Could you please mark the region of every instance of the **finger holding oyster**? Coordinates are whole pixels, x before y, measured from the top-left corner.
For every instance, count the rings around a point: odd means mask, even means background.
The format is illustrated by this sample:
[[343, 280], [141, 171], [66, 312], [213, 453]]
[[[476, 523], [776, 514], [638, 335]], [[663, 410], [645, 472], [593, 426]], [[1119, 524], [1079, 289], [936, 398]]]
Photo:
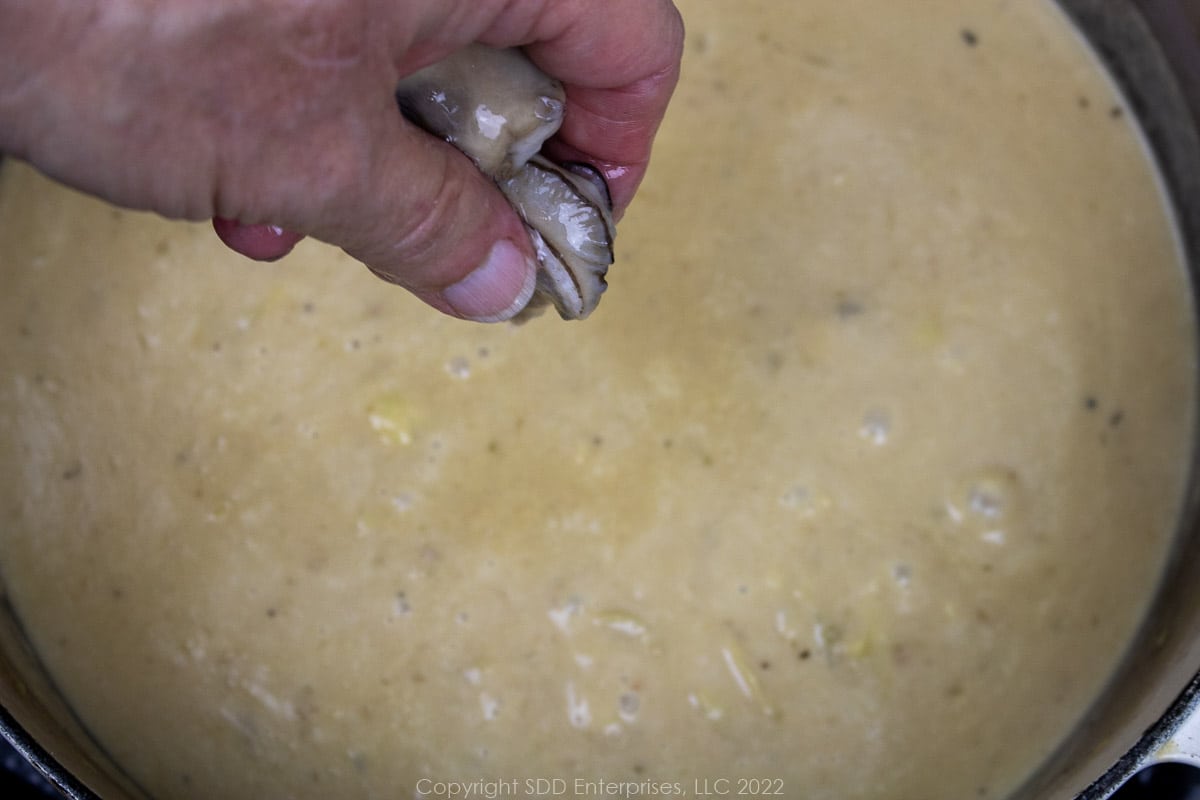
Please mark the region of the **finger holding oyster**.
[[500, 48], [519, 47], [541, 70], [563, 82], [565, 101], [563, 125], [552, 144], [554, 161], [582, 160], [599, 169], [610, 183], [617, 212], [627, 204], [644, 172], [650, 145], [678, 78], [684, 29], [671, 0], [613, 0], [609, 3], [488, 3], [445, 0], [351, 3], [162, 0], [149, 17], [135, 0], [81, 6], [71, 0], [0, 4], [0, 151], [65, 185], [125, 209], [152, 212], [173, 220], [211, 221], [231, 248], [259, 261], [279, 258], [304, 235], [328, 243], [445, 314], [478, 322], [509, 319], [528, 303], [538, 275], [534, 244], [520, 217], [492, 180], [447, 144], [404, 119], [397, 107], [395, 89], [402, 80], [478, 41]]
[[[396, 98], [407, 119], [464, 152], [482, 172], [491, 177], [524, 221], [539, 261], [535, 284], [529, 288], [514, 319], [521, 322], [539, 314], [552, 304], [564, 320], [584, 319], [595, 309], [606, 286], [606, 271], [612, 263], [615, 226], [613, 199], [601, 171], [584, 162], [555, 163], [539, 154], [543, 145], [562, 126], [567, 95], [562, 84], [537, 68], [518, 48], [501, 49], [475, 43], [401, 80]], [[273, 239], [289, 249], [294, 243], [287, 232], [264, 225], [232, 232], [225, 222], [217, 225], [223, 239], [232, 233], [253, 244], [251, 257], [279, 258], [269, 245]]]
[[[616, 221], [628, 204], [645, 171], [651, 142], [677, 78], [677, 66], [633, 82], [633, 92], [572, 82], [569, 90], [583, 102], [568, 102], [568, 88], [536, 67], [522, 49], [472, 44], [401, 79], [395, 95], [406, 119], [465, 153], [483, 174], [491, 178], [523, 222], [536, 258], [536, 277], [528, 281], [508, 313], [480, 321], [528, 320], [552, 304], [563, 320], [585, 319], [596, 307], [606, 287], [606, 272], [612, 263]], [[287, 253], [300, 237], [270, 225], [248, 226], [218, 219], [217, 234], [234, 249], [256, 259], [273, 260]], [[540, 152], [547, 142], [558, 160], [548, 158]], [[586, 152], [574, 143], [588, 141]], [[554, 46], [540, 46], [553, 56]], [[630, 106], [615, 116], [611, 111]]]
[[461, 150], [486, 174], [492, 177], [526, 224], [537, 254], [538, 270], [533, 296], [515, 319], [524, 320], [552, 304], [564, 320], [584, 319], [595, 309], [606, 287], [605, 276], [612, 261], [615, 229], [612, 198], [602, 173], [590, 165], [578, 162], [559, 165], [538, 154], [543, 144], [561, 127], [566, 96], [561, 83], [544, 74], [517, 49], [497, 49], [476, 43], [404, 79], [397, 90], [397, 98], [407, 118]]

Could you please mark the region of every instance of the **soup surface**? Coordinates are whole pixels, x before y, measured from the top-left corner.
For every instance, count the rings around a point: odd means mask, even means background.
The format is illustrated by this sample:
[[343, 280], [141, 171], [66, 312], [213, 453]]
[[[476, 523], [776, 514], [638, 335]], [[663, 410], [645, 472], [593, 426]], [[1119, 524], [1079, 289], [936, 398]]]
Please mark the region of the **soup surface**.
[[683, 0], [690, 35], [683, 81], [642, 194], [621, 228], [609, 294], [589, 322], [478, 326], [443, 318], [327, 247], [308, 242], [278, 265], [251, 264], [223, 250], [209, 229], [119, 211], [59, 188], [12, 162], [1, 179], [0, 562], [8, 593], [44, 661], [86, 725], [136, 781], [158, 798], [570, 796], [698, 796], [705, 791], [812, 798], [988, 798], [1008, 793], [1065, 735], [1108, 679], [1135, 630], [1158, 577], [1180, 496], [1194, 382], [1191, 306], [1156, 182], [1122, 102], [1051, 5], [987, 0], [880, 3]]

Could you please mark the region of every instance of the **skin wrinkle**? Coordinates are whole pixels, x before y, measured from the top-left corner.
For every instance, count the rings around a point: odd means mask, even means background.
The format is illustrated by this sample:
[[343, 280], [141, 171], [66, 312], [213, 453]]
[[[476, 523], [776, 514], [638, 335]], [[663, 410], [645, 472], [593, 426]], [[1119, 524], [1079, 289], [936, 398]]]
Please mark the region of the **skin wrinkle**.
[[[396, 226], [379, 233], [389, 250], [406, 252], [416, 259], [434, 261], [444, 245], [433, 233], [453, 225], [445, 220], [451, 212], [461, 206], [467, 187], [466, 182], [450, 169], [451, 159], [457, 156], [462, 157], [458, 152], [448, 153], [432, 145], [443, 143], [434, 141], [421, 144], [431, 153], [430, 160], [436, 159], [440, 166], [440, 173], [433, 181], [436, 185], [432, 193], [419, 190], [413, 194], [421, 198], [418, 205], [410, 208], [408, 217], [398, 221]], [[416, 282], [403, 284], [412, 289], [432, 289], [446, 284], [444, 280], [431, 277], [430, 283]], [[407, 135], [416, 136], [415, 131], [405, 131]], [[370, 253], [364, 253], [366, 260], [370, 261]]]
[[[424, 18], [418, 29], [418, 44], [408, 52], [402, 62], [401, 75], [408, 75], [445, 57], [466, 43], [476, 41], [498, 47], [520, 46], [537, 40], [536, 28], [562, 3], [549, 3], [545, 0], [478, 0], [474, 2], [442, 4]], [[453, 32], [452, 38], [444, 36], [447, 31]]]
[[332, 7], [335, 13], [331, 13], [331, 7], [319, 2], [312, 6], [309, 13], [301, 15], [289, 36], [285, 37], [282, 43], [283, 52], [295, 60], [300, 66], [313, 69], [351, 70], [362, 65], [369, 49], [370, 28], [363, 0], [356, 0], [353, 4], [358, 10], [350, 15], [351, 23], [340, 23], [341, 12], [337, 6]]
[[[540, 31], [526, 51], [539, 67], [569, 84], [590, 88], [602, 88], [627, 85], [653, 75], [677, 73], [678, 61], [669, 55], [682, 48], [683, 22], [677, 11], [671, 6], [671, 15], [654, 29], [640, 28], [614, 34], [614, 28], [588, 24], [589, 16], [584, 12], [565, 17], [556, 29]], [[627, 12], [621, 5], [637, 7], [642, 4], [641, 0], [610, 0], [606, 14], [617, 16]], [[594, 69], [596, 54], [603, 54], [604, 66], [602, 73]], [[654, 48], [648, 45], [666, 43], [670, 46]], [[559, 10], [569, 7], [569, 3], [554, 6]]]
[[[381, 69], [372, 68], [360, 51], [358, 56], [339, 55], [326, 57], [302, 52], [307, 45], [294, 46], [286, 39], [279, 44], [280, 59], [292, 66], [294, 90], [278, 90], [275, 95], [253, 104], [266, 109], [282, 107], [287, 111], [272, 116], [272, 140], [280, 142], [309, 141], [308, 152], [315, 155], [309, 164], [279, 163], [274, 169], [287, 187], [284, 196], [291, 202], [310, 203], [315, 199], [322, 207], [337, 207], [354, 202], [364, 194], [358, 188], [373, 178], [379, 142], [386, 136], [374, 128], [392, 112], [389, 89], [390, 65], [380, 64]], [[300, 89], [303, 85], [336, 87], [339, 74], [358, 74], [374, 83], [375, 111], [369, 115], [354, 113], [352, 106], [337, 112], [348, 101], [334, 90], [313, 95]], [[219, 202], [220, 216], [236, 216], [238, 207], [254, 207], [263, 201], [236, 197], [245, 161], [278, 161], [271, 153], [256, 153], [229, 160], [231, 165], [220, 187], [232, 187], [233, 199]], [[342, 49], [347, 39], [358, 39], [353, 47], [363, 50], [367, 35], [360, 19], [355, 36], [332, 35], [318, 44]], [[310, 20], [291, 27], [305, 37], [307, 28], [315, 23]], [[240, 217], [244, 223], [264, 223], [269, 219]], [[233, 132], [225, 138], [232, 141], [247, 141]], [[243, 118], [234, 119], [234, 131]]]
[[[451, 231], [461, 224], [463, 207], [471, 196], [482, 190], [499, 210], [508, 210], [508, 204], [489, 179], [482, 175], [460, 151], [410, 124], [398, 115], [391, 121], [396, 130], [382, 137], [389, 139], [408, 138], [412, 140], [409, 152], [422, 152], [425, 163], [438, 165], [437, 172], [428, 171], [429, 186], [391, 186], [389, 176], [398, 172], [372, 158], [366, 163], [364, 179], [354, 183], [367, 193], [386, 198], [396, 192], [404, 192], [417, 200], [404, 216], [380, 217], [386, 224], [386, 228], [367, 233], [366, 241], [382, 243], [359, 246], [352, 243], [346, 245], [347, 252], [368, 263], [394, 258], [394, 252], [401, 252], [418, 261], [438, 265], [448, 264], [446, 249], [456, 244], [454, 237], [438, 236], [438, 232]], [[418, 293], [435, 291], [456, 282], [459, 277], [444, 267], [436, 267], [427, 273], [391, 281]], [[510, 223], [499, 231], [499, 237], [521, 243], [527, 236], [514, 212]]]
[[525, 46], [538, 42], [554, 41], [560, 38], [574, 12], [568, 10], [571, 5], [567, 2], [548, 3], [544, 0], [510, 0], [499, 15], [495, 16], [489, 26], [477, 39], [481, 42], [499, 47]]

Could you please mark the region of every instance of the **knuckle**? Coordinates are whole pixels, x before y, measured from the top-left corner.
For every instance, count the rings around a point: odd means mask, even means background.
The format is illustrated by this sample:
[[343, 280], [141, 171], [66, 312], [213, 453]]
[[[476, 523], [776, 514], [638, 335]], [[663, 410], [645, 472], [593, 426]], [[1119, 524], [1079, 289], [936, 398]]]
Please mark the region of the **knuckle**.
[[418, 185], [411, 184], [394, 187], [400, 207], [397, 215], [379, 220], [388, 230], [379, 230], [375, 241], [387, 242], [387, 253], [380, 254], [403, 265], [407, 273], [407, 280], [413, 288], [440, 288], [458, 279], [462, 267], [451, 259], [470, 231], [464, 229], [464, 220], [479, 220], [480, 212], [472, 208], [476, 187], [468, 170], [455, 168], [449, 158], [442, 158], [438, 167]]
[[367, 0], [291, 0], [284, 36], [285, 52], [300, 63], [312, 66], [345, 66], [359, 63], [367, 52], [370, 30]]

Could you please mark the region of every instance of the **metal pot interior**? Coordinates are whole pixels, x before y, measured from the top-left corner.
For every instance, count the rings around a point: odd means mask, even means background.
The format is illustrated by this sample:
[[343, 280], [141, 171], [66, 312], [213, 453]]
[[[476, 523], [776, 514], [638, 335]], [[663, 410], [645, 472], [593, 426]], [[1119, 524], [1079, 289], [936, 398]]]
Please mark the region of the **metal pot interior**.
[[[1101, 799], [1109, 796], [1141, 766], [1158, 758], [1156, 752], [1188, 715], [1200, 713], [1200, 525], [1200, 483], [1197, 479], [1197, 450], [1193, 447], [1190, 487], [1183, 506], [1174, 552], [1157, 598], [1122, 668], [1071, 738], [1029, 782], [1017, 797]], [[1115, 3], [1110, 0], [1059, 0], [1059, 4], [1074, 22], [1122, 90], [1139, 119], [1149, 147], [1158, 162], [1176, 216], [1180, 245], [1191, 279], [1193, 303], [1197, 303], [1197, 284], [1200, 277], [1200, 29], [1200, 4], [1192, 0], [1145, 0]]]

